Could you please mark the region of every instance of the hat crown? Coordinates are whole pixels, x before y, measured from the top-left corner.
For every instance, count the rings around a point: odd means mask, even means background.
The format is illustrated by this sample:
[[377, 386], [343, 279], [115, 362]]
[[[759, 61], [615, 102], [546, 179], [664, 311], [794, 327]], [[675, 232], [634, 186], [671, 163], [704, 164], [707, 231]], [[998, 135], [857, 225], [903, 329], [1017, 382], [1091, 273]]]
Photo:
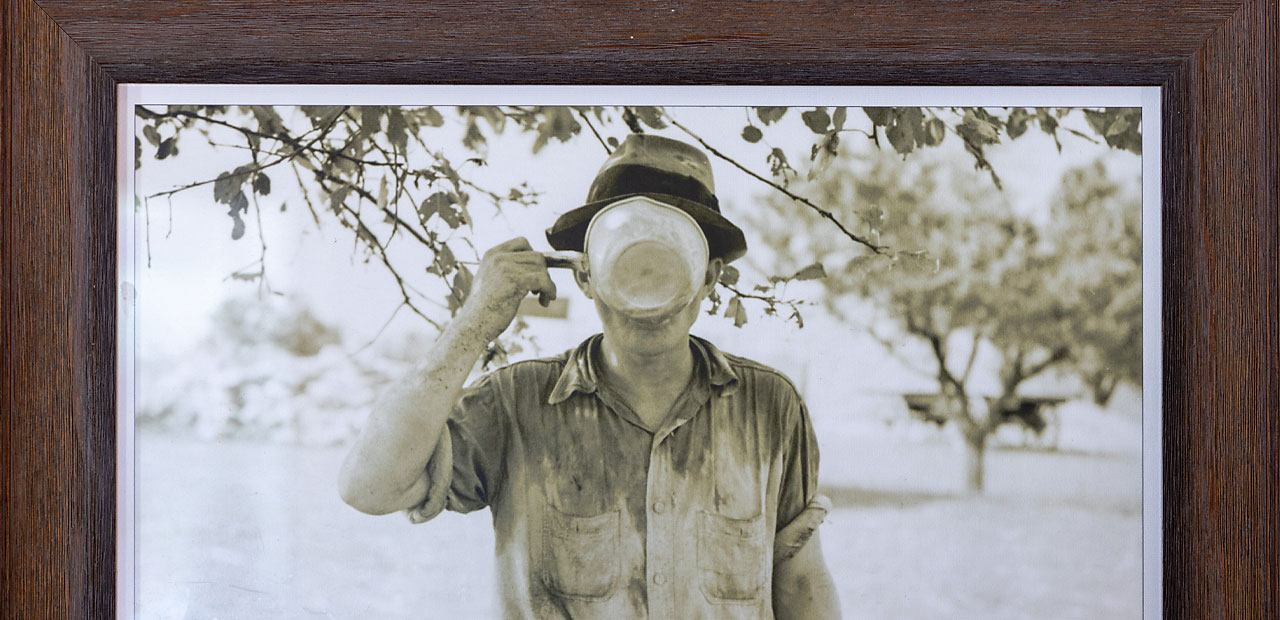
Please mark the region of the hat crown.
[[[628, 135], [602, 164], [588, 192], [587, 202], [594, 202], [633, 193], [672, 193], [672, 184], [681, 186], [676, 194], [708, 202], [707, 206], [718, 210], [718, 204], [714, 197], [714, 183], [710, 161], [704, 153], [695, 147], [680, 141], [655, 135], [634, 133]], [[637, 187], [625, 180], [632, 177], [639, 183], [650, 182], [652, 187]], [[663, 175], [627, 173], [646, 169], [667, 174]], [[674, 181], [666, 175], [675, 175], [681, 181]], [[687, 194], [697, 194], [696, 198]]]

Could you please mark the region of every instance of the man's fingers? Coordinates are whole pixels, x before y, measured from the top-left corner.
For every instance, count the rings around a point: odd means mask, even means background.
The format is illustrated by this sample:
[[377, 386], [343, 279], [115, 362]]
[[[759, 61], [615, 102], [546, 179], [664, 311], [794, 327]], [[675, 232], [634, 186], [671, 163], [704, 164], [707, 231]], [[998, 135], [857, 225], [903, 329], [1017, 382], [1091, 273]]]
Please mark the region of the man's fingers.
[[544, 266], [539, 276], [539, 281], [538, 286], [535, 290], [539, 296], [539, 303], [544, 307], [548, 307], [553, 300], [556, 299], [557, 293], [556, 286]]
[[527, 239], [523, 237], [518, 237], [496, 245], [486, 252], [486, 256], [492, 254], [525, 251], [532, 250], [532, 247]]

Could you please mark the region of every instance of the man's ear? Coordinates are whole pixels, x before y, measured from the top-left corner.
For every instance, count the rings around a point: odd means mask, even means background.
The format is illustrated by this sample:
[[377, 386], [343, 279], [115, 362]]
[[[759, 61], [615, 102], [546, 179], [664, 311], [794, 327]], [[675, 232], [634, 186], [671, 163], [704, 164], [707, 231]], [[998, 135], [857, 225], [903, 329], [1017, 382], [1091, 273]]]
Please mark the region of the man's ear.
[[709, 261], [704, 282], [704, 286], [709, 290], [714, 287], [719, 280], [724, 268], [724, 260], [721, 258], [714, 258]]
[[588, 299], [594, 299], [590, 283], [590, 276], [588, 271], [584, 265], [583, 267], [574, 269], [573, 271], [575, 283], [577, 284], [579, 288]]

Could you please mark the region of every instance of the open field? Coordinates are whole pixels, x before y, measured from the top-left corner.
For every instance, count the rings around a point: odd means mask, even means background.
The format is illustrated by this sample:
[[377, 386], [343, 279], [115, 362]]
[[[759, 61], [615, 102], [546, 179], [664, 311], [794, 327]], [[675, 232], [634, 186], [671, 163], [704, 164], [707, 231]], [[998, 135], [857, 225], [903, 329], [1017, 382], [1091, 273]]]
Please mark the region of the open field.
[[[989, 454], [989, 495], [980, 499], [956, 495], [958, 455], [943, 443], [901, 444], [841, 438], [841, 446], [823, 442], [823, 480], [836, 508], [822, 529], [822, 542], [838, 586], [846, 618], [1106, 619], [1140, 617], [1141, 577], [1139, 456], [998, 451]], [[138, 591], [141, 619], [493, 618], [493, 539], [487, 514], [445, 515], [430, 524], [413, 526], [403, 516], [367, 517], [344, 506], [337, 496], [335, 481], [343, 451], [244, 443], [213, 443], [143, 434], [138, 439]]]

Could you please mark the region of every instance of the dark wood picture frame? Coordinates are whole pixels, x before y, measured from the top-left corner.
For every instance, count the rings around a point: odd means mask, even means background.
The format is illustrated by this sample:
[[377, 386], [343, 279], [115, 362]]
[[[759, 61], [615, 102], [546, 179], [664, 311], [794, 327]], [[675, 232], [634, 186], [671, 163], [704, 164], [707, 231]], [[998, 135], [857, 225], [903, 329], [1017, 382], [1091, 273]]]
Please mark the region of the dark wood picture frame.
[[115, 614], [116, 234], [116, 84], [135, 82], [258, 83], [1153, 85], [1163, 86], [1164, 615], [1171, 618], [1280, 618], [1280, 416], [1280, 207], [1280, 1], [1274, 0], [900, 2], [867, 4], [809, 0], [759, 3], [456, 2], [291, 0], [265, 5], [221, 0], [137, 1], [0, 0], [3, 12], [2, 75], [3, 209], [0, 213], [0, 318], [4, 336], [0, 392], [0, 484], [3, 490], [0, 616], [19, 618], [107, 618]]

